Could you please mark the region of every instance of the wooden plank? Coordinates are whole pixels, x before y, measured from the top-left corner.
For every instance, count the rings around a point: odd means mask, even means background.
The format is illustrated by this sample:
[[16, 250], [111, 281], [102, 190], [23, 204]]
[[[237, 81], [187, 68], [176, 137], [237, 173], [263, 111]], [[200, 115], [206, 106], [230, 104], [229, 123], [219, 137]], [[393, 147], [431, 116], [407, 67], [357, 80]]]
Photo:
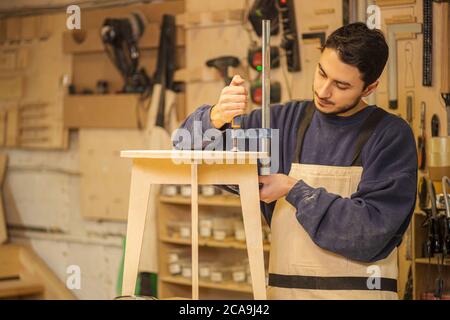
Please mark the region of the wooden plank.
[[81, 214], [84, 218], [120, 221], [126, 221], [127, 217], [131, 164], [129, 161], [120, 158], [120, 150], [127, 147], [136, 148], [143, 148], [145, 145], [145, 141], [141, 131], [135, 130], [81, 129], [79, 133], [80, 170], [81, 174], [80, 185], [80, 206]]
[[198, 214], [198, 173], [198, 164], [192, 164], [191, 167], [191, 226], [191, 259], [192, 265], [191, 269], [192, 277], [192, 300], [199, 300], [199, 255]]
[[17, 106], [16, 108], [12, 108], [7, 111], [7, 117], [6, 138], [6, 146], [10, 147], [14, 147], [18, 146], [19, 142], [19, 112]]
[[113, 94], [109, 95], [72, 95], [64, 97], [64, 128], [138, 128], [138, 115], [142, 124], [147, 114], [138, 114], [138, 108], [139, 96], [130, 94]]
[[0, 44], [3, 44], [6, 40], [6, 33], [7, 28], [6, 19], [0, 19]]
[[17, 246], [5, 245], [0, 245], [0, 277], [3, 278], [18, 276], [20, 275], [21, 267], [19, 258], [20, 254], [20, 250]]
[[26, 17], [22, 17], [21, 20], [21, 28], [20, 30], [21, 34], [20, 36], [21, 40], [25, 41], [29, 41], [33, 40], [36, 36], [36, 33], [38, 29], [38, 18], [35, 16], [30, 16]]
[[55, 121], [54, 117], [52, 114], [52, 110], [47, 103], [38, 102], [36, 103], [31, 103], [20, 105], [19, 110], [19, 145], [23, 147], [32, 146], [36, 143], [47, 143], [51, 141], [53, 132], [52, 127]]
[[17, 280], [0, 281], [0, 298], [4, 299], [5, 298], [14, 298], [23, 297], [42, 294], [44, 291], [44, 286], [38, 281], [30, 279], [31, 280], [24, 280], [21, 279]]
[[411, 4], [415, 4], [416, 2], [416, 0], [377, 0], [375, 1], [376, 5], [377, 5], [381, 7], [393, 6], [406, 5]]
[[21, 19], [17, 17], [13, 18], [8, 18], [6, 21], [6, 41], [11, 42], [19, 42], [21, 38]]
[[[121, 129], [128, 129], [139, 128], [139, 122], [145, 128], [145, 120], [147, 117], [147, 111], [150, 100], [139, 101], [139, 96], [132, 94], [113, 94], [109, 95], [72, 95], [64, 97], [64, 128], [99, 128], [110, 129], [114, 128]], [[177, 102], [177, 108], [182, 109], [184, 105], [184, 94], [177, 94], [176, 98]]]
[[55, 300], [71, 300], [75, 299], [75, 297], [66, 286], [66, 284], [56, 277], [54, 273], [45, 263], [40, 257], [36, 255], [32, 249], [25, 246], [21, 247], [20, 261], [23, 267], [26, 271], [25, 273], [30, 276], [26, 278], [31, 278], [36, 279], [41, 282], [44, 288], [43, 297], [44, 299]]
[[3, 199], [3, 183], [5, 178], [8, 158], [7, 159], [7, 154], [1, 152], [0, 157], [0, 245], [6, 242], [7, 238], [8, 238], [7, 231], [6, 223], [5, 210]]
[[17, 55], [17, 51], [15, 50], [3, 50], [5, 51], [0, 51], [0, 70], [14, 70], [16, 67]]
[[442, 27], [439, 29], [442, 30], [442, 38], [441, 42], [442, 50], [441, 48], [442, 58], [442, 62], [440, 68], [442, 70], [441, 83], [441, 93], [450, 93], [450, 29], [450, 3], [440, 3], [441, 8], [442, 20], [441, 19]]
[[0, 146], [4, 146], [6, 142], [6, 130], [7, 122], [6, 124], [7, 119], [7, 115], [6, 111], [2, 110], [0, 112]]
[[43, 15], [39, 15], [41, 16], [37, 16], [37, 26], [36, 35], [39, 40], [45, 40], [49, 38], [51, 36], [53, 27], [53, 21], [49, 16]]
[[22, 76], [14, 76], [12, 77], [6, 77], [0, 78], [0, 100], [16, 100], [22, 98], [24, 89], [24, 80]]

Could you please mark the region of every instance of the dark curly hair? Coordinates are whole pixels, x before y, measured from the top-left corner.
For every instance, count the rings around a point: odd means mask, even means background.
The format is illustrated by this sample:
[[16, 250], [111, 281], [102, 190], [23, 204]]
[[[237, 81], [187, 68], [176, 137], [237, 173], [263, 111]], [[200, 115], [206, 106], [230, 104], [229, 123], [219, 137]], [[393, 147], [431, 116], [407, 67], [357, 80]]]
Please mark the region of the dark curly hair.
[[380, 30], [374, 29], [369, 29], [366, 24], [360, 22], [346, 25], [334, 31], [327, 39], [321, 50], [323, 52], [325, 48], [335, 49], [342, 62], [356, 67], [360, 72], [366, 87], [374, 82], [380, 77], [387, 62], [389, 54], [389, 49], [384, 36]]

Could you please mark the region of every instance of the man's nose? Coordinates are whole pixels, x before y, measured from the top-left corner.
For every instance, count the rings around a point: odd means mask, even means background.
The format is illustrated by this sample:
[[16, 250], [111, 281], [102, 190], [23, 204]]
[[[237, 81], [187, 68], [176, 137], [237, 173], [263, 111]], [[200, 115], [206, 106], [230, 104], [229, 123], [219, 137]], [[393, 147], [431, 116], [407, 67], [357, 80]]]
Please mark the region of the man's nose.
[[317, 92], [319, 98], [326, 100], [331, 98], [331, 81], [326, 80], [318, 89]]

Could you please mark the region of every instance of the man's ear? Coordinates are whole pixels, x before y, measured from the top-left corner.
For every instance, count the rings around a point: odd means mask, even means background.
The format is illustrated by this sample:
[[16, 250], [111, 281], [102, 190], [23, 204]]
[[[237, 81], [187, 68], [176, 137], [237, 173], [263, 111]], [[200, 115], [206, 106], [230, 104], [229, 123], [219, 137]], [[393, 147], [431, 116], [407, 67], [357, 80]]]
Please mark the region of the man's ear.
[[379, 82], [378, 80], [368, 86], [367, 87], [362, 93], [362, 96], [365, 97], [366, 97], [373, 93], [376, 89], [378, 86]]

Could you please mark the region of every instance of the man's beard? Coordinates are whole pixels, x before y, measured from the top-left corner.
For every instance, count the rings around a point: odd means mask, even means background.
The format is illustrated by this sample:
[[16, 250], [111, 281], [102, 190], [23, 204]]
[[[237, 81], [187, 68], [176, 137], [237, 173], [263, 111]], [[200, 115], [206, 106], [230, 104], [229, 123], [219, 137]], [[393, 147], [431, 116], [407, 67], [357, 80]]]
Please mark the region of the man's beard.
[[322, 112], [321, 110], [317, 109], [320, 112], [326, 115], [336, 115], [340, 114], [345, 113], [357, 107], [359, 104], [362, 98], [363, 97], [358, 97], [356, 101], [355, 99], [355, 102], [349, 105], [347, 105], [340, 110], [333, 112]]
[[[345, 113], [357, 107], [361, 100], [362, 100], [362, 96], [360, 96], [351, 104], [346, 106], [340, 110], [333, 112], [324, 112], [320, 110], [316, 107], [316, 110], [326, 115], [337, 115], [343, 113]], [[315, 92], [314, 87], [313, 89], [313, 96], [316, 98], [318, 98]]]

